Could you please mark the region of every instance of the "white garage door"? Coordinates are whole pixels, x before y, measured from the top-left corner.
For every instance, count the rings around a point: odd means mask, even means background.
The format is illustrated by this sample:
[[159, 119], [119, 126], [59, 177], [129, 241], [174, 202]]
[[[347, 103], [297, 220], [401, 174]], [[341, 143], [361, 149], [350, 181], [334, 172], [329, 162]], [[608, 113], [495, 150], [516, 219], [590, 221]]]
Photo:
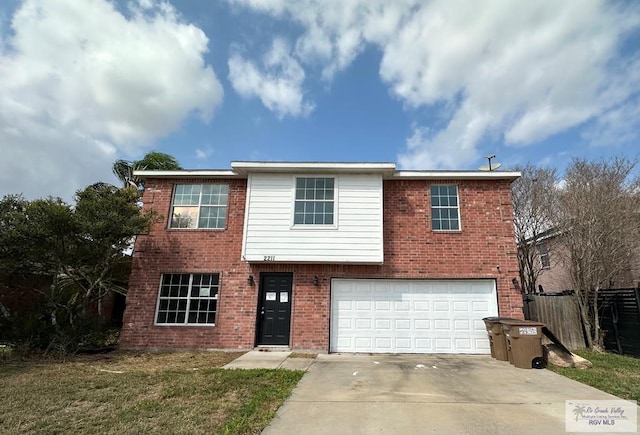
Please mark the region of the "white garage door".
[[363, 279], [333, 279], [331, 291], [331, 314], [330, 351], [335, 352], [409, 353], [452, 353], [489, 354], [490, 349], [483, 318], [489, 316], [498, 316], [495, 280], [385, 280]]

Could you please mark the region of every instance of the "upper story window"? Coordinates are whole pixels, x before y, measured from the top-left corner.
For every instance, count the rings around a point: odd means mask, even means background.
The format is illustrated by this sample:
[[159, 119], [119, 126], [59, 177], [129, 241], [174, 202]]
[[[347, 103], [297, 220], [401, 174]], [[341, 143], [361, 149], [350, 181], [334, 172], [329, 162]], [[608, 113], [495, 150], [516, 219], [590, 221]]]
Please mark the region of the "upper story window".
[[300, 177], [296, 179], [295, 203], [294, 210], [294, 225], [334, 225], [334, 178]]
[[228, 184], [177, 184], [174, 191], [170, 224], [170, 228], [205, 229], [224, 229], [226, 224], [228, 193]]
[[539, 260], [542, 268], [549, 268], [550, 266], [549, 253], [546, 244], [542, 243], [538, 245], [537, 244], [537, 248], [539, 256]]
[[437, 231], [460, 230], [459, 202], [458, 199], [458, 189], [456, 185], [431, 185], [431, 212], [432, 230]]
[[171, 325], [184, 325], [195, 324], [214, 325], [216, 316], [219, 284], [219, 274], [163, 274], [159, 293], [156, 320], [156, 324]]

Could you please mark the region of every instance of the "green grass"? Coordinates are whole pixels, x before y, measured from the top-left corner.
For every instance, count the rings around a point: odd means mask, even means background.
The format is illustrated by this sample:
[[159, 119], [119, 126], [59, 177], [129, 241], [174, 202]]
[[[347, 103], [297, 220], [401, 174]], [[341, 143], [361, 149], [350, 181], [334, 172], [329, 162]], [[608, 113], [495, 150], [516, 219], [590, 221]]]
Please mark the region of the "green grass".
[[637, 400], [640, 404], [640, 359], [627, 356], [623, 356], [611, 353], [603, 353], [586, 350], [579, 350], [574, 352], [593, 363], [593, 368], [583, 370], [571, 368], [565, 368], [549, 365], [549, 369], [567, 377], [591, 386], [626, 400]]
[[226, 370], [218, 368], [239, 355], [221, 352], [180, 352], [165, 354], [121, 354], [106, 356], [77, 357], [65, 362], [36, 360], [0, 362], [0, 433], [43, 434], [75, 433], [218, 434], [258, 434], [270, 421], [302, 376], [304, 372], [279, 370]]

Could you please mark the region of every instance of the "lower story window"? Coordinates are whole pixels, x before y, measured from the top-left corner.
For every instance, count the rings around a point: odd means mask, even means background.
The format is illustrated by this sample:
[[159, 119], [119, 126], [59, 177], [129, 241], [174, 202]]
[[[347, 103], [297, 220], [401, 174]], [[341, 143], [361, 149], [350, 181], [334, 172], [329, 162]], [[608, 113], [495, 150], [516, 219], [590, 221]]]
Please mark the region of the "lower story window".
[[198, 325], [202, 324], [211, 325], [215, 324], [219, 284], [219, 274], [163, 274], [160, 288], [156, 320], [156, 324], [169, 325]]

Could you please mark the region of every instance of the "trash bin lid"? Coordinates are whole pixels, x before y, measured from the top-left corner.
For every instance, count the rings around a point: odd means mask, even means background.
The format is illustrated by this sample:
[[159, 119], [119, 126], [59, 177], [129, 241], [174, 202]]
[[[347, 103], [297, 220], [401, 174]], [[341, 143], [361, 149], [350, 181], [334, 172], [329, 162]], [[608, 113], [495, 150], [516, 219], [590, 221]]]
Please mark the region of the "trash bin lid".
[[483, 321], [494, 322], [501, 322], [507, 320], [517, 320], [517, 319], [506, 317], [486, 317], [482, 319]]
[[500, 321], [502, 322], [500, 323], [512, 326], [537, 326], [541, 327], [546, 325], [545, 324], [541, 322], [534, 321], [528, 320], [523, 320], [508, 318], [502, 318], [504, 319]]

